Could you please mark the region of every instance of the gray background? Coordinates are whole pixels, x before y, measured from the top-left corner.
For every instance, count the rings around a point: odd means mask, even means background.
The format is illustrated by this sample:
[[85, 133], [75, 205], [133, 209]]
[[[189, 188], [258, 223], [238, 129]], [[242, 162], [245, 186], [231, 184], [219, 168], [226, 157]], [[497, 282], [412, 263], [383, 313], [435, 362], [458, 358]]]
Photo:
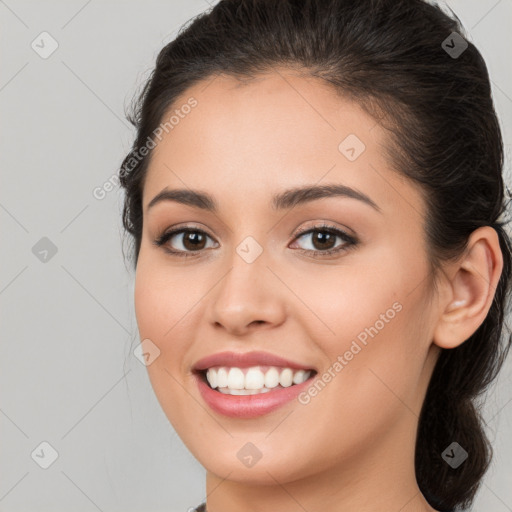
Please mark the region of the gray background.
[[[124, 108], [147, 76], [161, 47], [174, 37], [181, 24], [209, 7], [206, 0], [139, 1], [101, 0], [46, 1], [0, 0], [1, 73], [0, 78], [0, 149], [2, 157], [0, 199], [2, 246], [0, 265], [1, 348], [0, 361], [0, 423], [1, 435], [0, 484], [0, 512], [85, 511], [184, 511], [204, 500], [204, 468], [191, 456], [169, 424], [154, 395], [144, 366], [130, 352], [139, 339], [133, 309], [133, 272], [125, 266], [122, 253], [121, 192], [116, 188], [99, 201], [92, 193], [113, 177], [131, 143], [135, 132], [124, 118]], [[512, 80], [510, 65], [512, 0], [456, 0], [447, 2], [463, 21], [470, 38], [484, 55], [492, 78], [495, 103], [501, 120], [506, 147], [508, 174], [511, 162]], [[512, 512], [512, 358], [485, 402], [485, 415], [496, 456], [472, 510], [485, 512]], [[52, 55], [44, 59], [30, 46], [44, 30], [60, 45]], [[60, 455], [47, 470], [38, 466], [50, 452], [39, 447], [46, 440]], [[48, 244], [47, 237], [58, 251], [42, 263], [32, 249]]]

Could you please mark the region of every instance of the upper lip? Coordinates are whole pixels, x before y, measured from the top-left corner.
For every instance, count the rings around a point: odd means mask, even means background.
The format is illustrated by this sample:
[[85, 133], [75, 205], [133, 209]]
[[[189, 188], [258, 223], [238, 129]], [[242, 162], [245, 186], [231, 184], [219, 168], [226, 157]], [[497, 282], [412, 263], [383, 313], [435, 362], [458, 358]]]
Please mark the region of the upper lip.
[[195, 371], [202, 371], [214, 366], [218, 366], [237, 367], [244, 368], [257, 365], [287, 367], [294, 369], [314, 370], [316, 371], [314, 367], [302, 364], [267, 352], [255, 351], [243, 353], [231, 352], [226, 351], [209, 355], [197, 361], [192, 368]]

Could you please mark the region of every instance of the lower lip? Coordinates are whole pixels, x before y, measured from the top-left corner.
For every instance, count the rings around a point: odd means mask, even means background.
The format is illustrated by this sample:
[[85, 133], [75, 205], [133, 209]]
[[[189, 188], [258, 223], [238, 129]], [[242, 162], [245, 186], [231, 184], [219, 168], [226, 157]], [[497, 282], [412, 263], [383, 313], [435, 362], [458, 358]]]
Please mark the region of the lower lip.
[[291, 401], [306, 388], [310, 385], [314, 376], [302, 383], [284, 388], [276, 388], [269, 392], [252, 395], [231, 395], [222, 393], [213, 389], [206, 383], [202, 379], [201, 375], [197, 374], [195, 376], [198, 383], [199, 390], [203, 398], [212, 410], [223, 415], [236, 418], [254, 418], [271, 412]]

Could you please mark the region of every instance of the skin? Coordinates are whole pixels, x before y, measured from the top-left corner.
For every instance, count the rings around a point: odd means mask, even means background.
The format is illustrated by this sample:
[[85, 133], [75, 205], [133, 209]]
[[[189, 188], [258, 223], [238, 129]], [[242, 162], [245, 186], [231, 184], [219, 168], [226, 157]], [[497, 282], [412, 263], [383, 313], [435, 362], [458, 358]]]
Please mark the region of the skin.
[[[146, 369], [162, 409], [187, 447], [206, 469], [207, 507], [209, 512], [296, 510], [410, 512], [434, 510], [420, 493], [414, 473], [414, 453], [417, 424], [428, 383], [441, 348], [453, 348], [466, 340], [485, 319], [503, 265], [496, 232], [487, 226], [474, 232], [464, 256], [443, 268], [436, 289], [432, 286], [423, 227], [426, 207], [419, 189], [396, 173], [385, 159], [383, 148], [389, 141], [387, 131], [355, 103], [338, 95], [321, 81], [278, 68], [248, 84], [224, 75], [189, 88], [172, 107], [179, 108], [192, 95], [199, 104], [164, 136], [153, 152], [143, 191], [143, 232], [135, 283], [135, 309], [141, 340], [149, 338], [161, 353]], [[318, 377], [346, 352], [357, 335], [372, 325], [397, 301], [403, 307], [307, 405], [295, 400], [266, 415], [253, 419], [228, 418], [211, 410], [202, 399], [190, 369], [198, 359], [216, 352], [264, 350], [320, 369]], [[356, 199], [344, 197], [323, 198], [285, 211], [273, 211], [269, 204], [273, 195], [294, 186], [344, 184], [364, 193], [378, 205], [380, 212]], [[311, 234], [296, 238], [298, 229], [319, 226], [324, 222], [355, 235], [360, 242], [337, 254], [315, 258], [298, 250], [323, 251]], [[216, 214], [175, 202], [161, 202], [148, 211], [147, 205], [164, 187], [196, 189], [213, 195], [220, 208]], [[177, 225], [202, 229], [209, 237], [199, 252], [178, 233], [166, 246], [194, 254], [188, 258], [174, 256], [152, 243], [165, 231]], [[349, 161], [337, 148], [348, 134], [355, 134], [367, 147], [355, 161]], [[235, 250], [248, 235], [254, 238], [264, 251], [253, 263], [247, 263]], [[242, 465], [236, 453], [249, 441], [263, 454], [253, 467]], [[345, 244], [340, 237], [327, 248]]]

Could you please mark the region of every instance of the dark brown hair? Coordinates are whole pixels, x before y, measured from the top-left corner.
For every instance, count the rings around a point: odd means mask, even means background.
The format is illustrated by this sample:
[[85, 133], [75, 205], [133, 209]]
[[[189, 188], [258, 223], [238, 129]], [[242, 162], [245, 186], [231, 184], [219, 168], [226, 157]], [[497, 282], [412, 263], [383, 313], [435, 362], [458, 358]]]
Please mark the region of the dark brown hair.
[[[416, 479], [421, 490], [432, 506], [439, 510], [470, 506], [492, 458], [492, 449], [485, 433], [476, 401], [494, 380], [511, 345], [512, 337], [505, 330], [505, 313], [509, 299], [512, 251], [510, 239], [505, 230], [505, 204], [502, 136], [492, 100], [488, 72], [481, 54], [468, 39], [456, 15], [450, 16], [438, 6], [419, 0], [223, 0], [193, 19], [160, 51], [153, 71], [128, 117], [137, 129], [136, 139], [118, 174], [125, 193], [123, 223], [133, 242], [133, 263], [136, 268], [142, 235], [142, 192], [151, 152], [141, 158], [141, 149], [153, 135], [174, 102], [191, 86], [221, 73], [249, 81], [252, 77], [279, 67], [289, 67], [329, 83], [334, 90], [356, 101], [391, 133], [387, 154], [394, 170], [407, 177], [421, 188], [427, 204], [426, 235], [433, 272], [441, 270], [443, 261], [461, 256], [474, 229], [490, 225], [498, 234], [505, 264], [489, 313], [475, 333], [457, 348], [442, 351], [433, 373], [420, 416], [415, 450]], [[455, 470], [442, 459], [442, 452], [455, 441], [469, 453], [468, 459]]]

